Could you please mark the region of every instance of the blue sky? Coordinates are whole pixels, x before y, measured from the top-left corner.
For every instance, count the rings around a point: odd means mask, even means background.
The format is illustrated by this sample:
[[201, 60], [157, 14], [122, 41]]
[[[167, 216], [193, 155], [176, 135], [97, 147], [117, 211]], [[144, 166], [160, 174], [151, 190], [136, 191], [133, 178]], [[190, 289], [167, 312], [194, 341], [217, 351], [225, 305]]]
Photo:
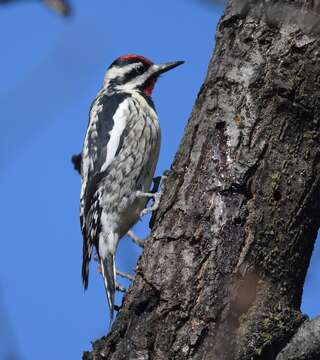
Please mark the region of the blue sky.
[[[154, 2], [147, 0], [104, 1], [100, 0], [73, 1], [75, 12], [71, 19], [62, 19], [36, 2], [0, 7], [1, 50], [0, 65], [1, 86], [0, 91], [1, 114], [0, 153], [0, 208], [2, 248], [0, 266], [0, 359], [33, 360], [80, 359], [82, 351], [90, 348], [90, 341], [105, 334], [108, 324], [108, 314], [103, 285], [92, 264], [89, 291], [84, 293], [80, 278], [82, 240], [79, 228], [79, 176], [72, 170], [70, 156], [80, 151], [87, 122], [87, 115], [90, 104], [100, 87], [105, 69], [118, 55], [129, 53], [143, 54], [156, 62], [185, 60], [186, 64], [163, 76], [157, 85], [153, 96], [161, 123], [163, 140], [157, 175], [169, 168], [178, 145], [198, 91], [205, 76], [213, 45], [215, 28], [223, 8], [206, 6], [191, 0], [165, 0]], [[317, 249], [308, 275], [304, 297], [303, 310], [313, 317], [320, 312], [320, 305], [313, 294], [320, 291], [320, 267], [316, 257]], [[139, 250], [127, 239], [122, 239], [116, 263], [121, 270], [132, 272]], [[135, 231], [142, 237], [148, 233], [147, 220], [136, 225]]]

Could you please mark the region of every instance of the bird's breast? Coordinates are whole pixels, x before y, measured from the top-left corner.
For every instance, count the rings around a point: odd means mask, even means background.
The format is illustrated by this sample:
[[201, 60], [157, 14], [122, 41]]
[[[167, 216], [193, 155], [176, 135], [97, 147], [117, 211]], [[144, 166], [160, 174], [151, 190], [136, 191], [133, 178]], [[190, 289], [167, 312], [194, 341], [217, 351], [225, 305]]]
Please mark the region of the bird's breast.
[[160, 129], [158, 120], [155, 111], [151, 111], [149, 106], [145, 108], [141, 105], [140, 99], [135, 104], [137, 112], [137, 118], [135, 123], [127, 137], [128, 147], [123, 153], [119, 154], [119, 165], [122, 169], [119, 173], [123, 186], [119, 190], [119, 205], [118, 209], [123, 215], [118, 219], [121, 219], [120, 232], [124, 234], [128, 231], [130, 227], [138, 221], [140, 213], [145, 207], [147, 202], [147, 198], [136, 198], [136, 191], [148, 192], [153, 178], [158, 159], [160, 147]]

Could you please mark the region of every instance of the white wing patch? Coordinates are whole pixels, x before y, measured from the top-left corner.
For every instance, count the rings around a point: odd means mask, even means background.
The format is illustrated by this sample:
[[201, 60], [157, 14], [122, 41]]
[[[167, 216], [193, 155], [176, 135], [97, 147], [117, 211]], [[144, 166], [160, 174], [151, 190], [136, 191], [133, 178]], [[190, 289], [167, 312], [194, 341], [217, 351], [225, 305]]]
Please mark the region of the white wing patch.
[[106, 159], [101, 168], [101, 171], [105, 171], [111, 163], [115, 157], [120, 141], [121, 136], [127, 124], [127, 120], [130, 115], [129, 111], [130, 107], [128, 105], [128, 99], [127, 101], [122, 102], [115, 113], [113, 117], [114, 125], [109, 133], [110, 137], [107, 145], [107, 149], [106, 154], [107, 154]]

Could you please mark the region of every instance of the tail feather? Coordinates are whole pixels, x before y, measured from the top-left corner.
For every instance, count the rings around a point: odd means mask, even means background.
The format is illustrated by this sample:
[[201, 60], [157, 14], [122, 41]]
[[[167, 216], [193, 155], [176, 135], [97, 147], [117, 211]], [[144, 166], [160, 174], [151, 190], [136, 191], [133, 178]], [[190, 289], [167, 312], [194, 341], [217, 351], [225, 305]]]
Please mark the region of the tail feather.
[[89, 277], [89, 264], [91, 259], [92, 251], [92, 247], [91, 245], [84, 242], [83, 247], [83, 252], [82, 271], [82, 276], [83, 284], [85, 291], [88, 287]]
[[115, 265], [114, 256], [115, 255], [110, 252], [108, 252], [106, 256], [102, 259], [101, 257], [101, 266], [104, 283], [108, 301], [108, 303], [110, 310], [110, 322], [113, 320], [114, 310], [115, 285], [116, 281], [115, 274]]

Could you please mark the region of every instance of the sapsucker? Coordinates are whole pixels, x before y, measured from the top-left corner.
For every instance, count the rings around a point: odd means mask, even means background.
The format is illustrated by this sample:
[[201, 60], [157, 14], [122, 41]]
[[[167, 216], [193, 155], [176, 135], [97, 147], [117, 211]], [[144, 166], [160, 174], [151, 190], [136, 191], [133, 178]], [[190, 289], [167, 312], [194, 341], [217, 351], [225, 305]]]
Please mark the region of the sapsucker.
[[159, 155], [160, 141], [160, 129], [157, 116], [151, 96], [152, 91], [159, 75], [183, 63], [179, 61], [162, 64], [155, 64], [143, 56], [132, 55], [118, 57], [110, 66], [105, 74], [103, 86], [92, 104], [89, 115], [89, 122], [86, 134], [82, 153], [81, 174], [82, 180], [80, 204], [80, 219], [84, 242], [83, 252], [82, 276], [85, 289], [88, 285], [89, 264], [94, 246], [100, 262], [110, 311], [110, 317], [113, 317], [115, 286], [115, 253], [119, 241], [137, 221], [148, 200], [148, 193]]

